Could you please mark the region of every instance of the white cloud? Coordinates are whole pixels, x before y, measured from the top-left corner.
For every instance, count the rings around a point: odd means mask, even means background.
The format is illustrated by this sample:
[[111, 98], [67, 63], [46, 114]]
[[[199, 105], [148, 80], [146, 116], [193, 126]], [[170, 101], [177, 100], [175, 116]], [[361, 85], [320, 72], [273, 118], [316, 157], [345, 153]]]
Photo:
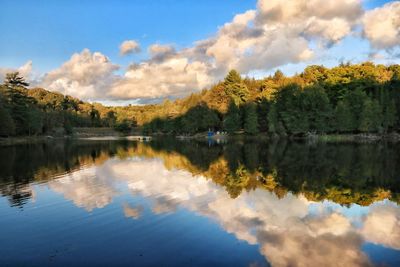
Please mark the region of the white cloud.
[[[375, 49], [391, 49], [398, 46], [400, 41], [400, 2], [389, 3], [379, 8], [369, 11], [363, 10], [361, 0], [259, 0], [255, 9], [238, 14], [229, 22], [221, 26], [215, 34], [207, 39], [197, 41], [191, 47], [177, 49], [172, 45], [153, 44], [148, 47], [148, 59], [143, 61], [131, 64], [121, 76], [114, 74], [118, 67], [109, 61], [106, 56], [98, 52], [93, 53], [86, 49], [74, 55], [59, 68], [48, 73], [41, 84], [46, 88], [85, 99], [96, 100], [116, 100], [139, 99], [146, 101], [168, 97], [180, 97], [207, 87], [222, 79], [230, 69], [234, 68], [245, 74], [263, 72], [291, 64], [314, 62], [342, 40], [351, 35], [359, 38], [360, 25], [364, 27], [363, 34], [371, 43]], [[140, 51], [140, 46], [135, 40], [126, 40], [120, 46], [120, 53], [124, 55]]]
[[137, 53], [141, 51], [140, 46], [138, 42], [134, 40], [126, 40], [121, 44], [119, 48], [120, 48], [120, 54], [122, 55], [126, 55], [134, 53]]
[[383, 7], [379, 7], [372, 10], [366, 12], [363, 18], [364, 32], [365, 37], [368, 39], [373, 47], [379, 49], [388, 49], [400, 46], [400, 2], [396, 1], [385, 4]]
[[119, 80], [111, 89], [110, 96], [116, 98], [157, 98], [165, 96], [179, 97], [194, 91], [198, 91], [222, 79], [229, 69], [234, 68], [245, 74], [255, 70], [264, 70], [291, 63], [306, 61], [313, 57], [314, 52], [311, 46], [312, 39], [327, 43], [336, 43], [349, 34], [356, 18], [361, 12], [361, 1], [353, 0], [327, 1], [267, 1], [259, 0], [258, 10], [251, 10], [235, 16], [233, 20], [221, 27], [216, 35], [208, 39], [199, 41], [192, 47], [176, 51], [173, 46], [155, 44], [149, 47], [150, 60], [131, 65], [125, 74], [124, 79]]
[[167, 96], [173, 96], [177, 97], [182, 96], [191, 91], [197, 91], [211, 84], [214, 79], [208, 75], [208, 66], [206, 63], [198, 61], [192, 62], [187, 58], [180, 55], [168, 57], [160, 63], [149, 61], [131, 65], [125, 74], [124, 78], [114, 83], [109, 92], [109, 96], [116, 99], [133, 98], [155, 98]]
[[154, 44], [149, 47], [148, 51], [151, 56], [151, 59], [154, 61], [162, 61], [166, 59], [171, 56], [175, 55], [177, 53], [176, 52], [175, 48], [171, 45], [166, 45]]
[[66, 62], [60, 67], [46, 74], [41, 82], [41, 86], [50, 90], [58, 91], [62, 93], [84, 99], [100, 99], [104, 97], [113, 83], [118, 78], [113, 73], [120, 67], [110, 62], [110, 61], [107, 57], [99, 52], [92, 53], [89, 49], [84, 49], [81, 53], [76, 53]]

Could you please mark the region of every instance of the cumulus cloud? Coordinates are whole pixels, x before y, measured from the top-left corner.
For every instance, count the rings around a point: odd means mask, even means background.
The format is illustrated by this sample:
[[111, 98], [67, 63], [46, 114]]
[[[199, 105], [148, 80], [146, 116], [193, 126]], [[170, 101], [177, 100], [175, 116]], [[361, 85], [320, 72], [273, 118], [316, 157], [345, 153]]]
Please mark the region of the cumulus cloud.
[[[364, 27], [363, 36], [369, 40], [375, 49], [391, 49], [398, 46], [400, 40], [399, 25], [400, 3], [396, 2], [389, 3], [379, 8], [369, 11], [363, 10], [361, 0], [258, 0], [255, 9], [238, 14], [229, 22], [221, 26], [215, 34], [209, 38], [195, 42], [192, 46], [177, 50], [173, 45], [153, 44], [148, 47], [148, 59], [130, 64], [122, 75], [118, 75], [114, 73], [119, 67], [111, 63], [106, 56], [98, 52], [93, 53], [86, 49], [74, 55], [59, 68], [48, 73], [41, 84], [45, 87], [85, 99], [98, 100], [116, 100], [139, 99], [148, 101], [152, 99], [161, 99], [165, 97], [180, 97], [203, 89], [222, 79], [230, 69], [235, 68], [242, 74], [267, 71], [284, 65], [310, 61], [321, 55], [349, 35], [358, 36], [360, 25]], [[140, 51], [140, 45], [135, 40], [128, 40], [121, 43], [120, 50], [122, 55]]]
[[154, 44], [149, 47], [148, 51], [151, 57], [151, 60], [161, 62], [172, 56], [176, 54], [176, 52], [175, 48], [171, 45], [166, 45]]
[[[208, 75], [208, 64], [203, 62], [197, 61], [192, 62], [187, 58], [180, 55], [176, 55], [162, 61], [158, 62], [149, 61], [130, 65], [123, 78], [113, 84], [109, 92], [109, 96], [117, 99], [132, 98], [155, 98], [169, 96], [180, 97], [192, 91], [197, 91], [211, 84], [213, 81], [212, 77]], [[154, 56], [157, 58], [162, 55], [158, 54]]]
[[141, 51], [139, 43], [134, 40], [127, 40], [123, 42], [122, 43], [119, 48], [120, 48], [120, 54], [122, 55], [126, 55], [134, 53], [137, 53]]
[[114, 73], [120, 67], [110, 62], [110, 61], [106, 56], [99, 52], [92, 53], [89, 49], [84, 49], [81, 53], [76, 53], [66, 62], [60, 67], [50, 72], [45, 75], [41, 84], [45, 88], [84, 99], [102, 99], [117, 78]]
[[362, 12], [360, 0], [352, 0], [328, 1], [319, 0], [309, 1], [269, 1], [259, 0], [257, 10], [250, 10], [235, 16], [232, 21], [223, 25], [214, 37], [196, 42], [194, 46], [177, 51], [173, 46], [156, 44], [149, 47], [150, 59], [138, 64], [132, 64], [126, 72], [124, 78], [118, 81], [111, 89], [110, 96], [117, 98], [157, 98], [165, 96], [178, 97], [194, 91], [198, 91], [222, 79], [228, 70], [234, 68], [245, 74], [255, 70], [262, 70], [271, 69], [289, 63], [295, 63], [311, 59], [315, 55], [310, 43], [314, 40], [322, 41], [320, 43], [331, 44], [336, 43], [349, 34], [357, 18]]
[[274, 28], [289, 27], [296, 31], [297, 36], [305, 36], [317, 38], [327, 42], [336, 43], [348, 35], [358, 19], [363, 13], [360, 0], [341, 0], [335, 1], [313, 0], [309, 1], [305, 0], [291, 0], [287, 1], [273, 0], [259, 0], [258, 5], [259, 14], [256, 18], [256, 23], [261, 26], [271, 28], [272, 24]]
[[379, 7], [372, 10], [366, 12], [363, 18], [364, 32], [365, 37], [369, 40], [373, 47], [379, 49], [388, 49], [400, 46], [400, 2], [396, 1], [385, 4], [383, 7]]

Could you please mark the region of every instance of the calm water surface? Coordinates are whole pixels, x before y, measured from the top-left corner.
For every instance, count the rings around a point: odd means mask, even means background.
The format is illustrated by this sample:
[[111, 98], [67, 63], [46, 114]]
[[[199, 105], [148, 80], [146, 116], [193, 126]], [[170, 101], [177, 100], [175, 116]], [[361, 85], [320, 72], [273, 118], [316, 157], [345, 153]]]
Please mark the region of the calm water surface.
[[320, 144], [277, 142], [267, 143], [246, 141], [224, 144], [201, 142], [185, 142], [165, 139], [148, 143], [139, 143], [131, 141], [91, 141], [53, 142], [41, 144], [0, 147], [0, 266], [400, 266], [400, 145], [389, 144]]

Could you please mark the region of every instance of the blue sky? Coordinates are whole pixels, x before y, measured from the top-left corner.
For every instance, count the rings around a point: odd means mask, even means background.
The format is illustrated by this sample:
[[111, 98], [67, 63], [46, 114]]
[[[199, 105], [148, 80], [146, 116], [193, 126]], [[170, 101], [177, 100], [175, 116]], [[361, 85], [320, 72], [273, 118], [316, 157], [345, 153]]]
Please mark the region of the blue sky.
[[[315, 0], [315, 6], [304, 0], [204, 0], [200, 1], [186, 0], [85, 1], [19, 0], [1, 0], [0, 5], [0, 80], [6, 71], [18, 69], [30, 79], [33, 84], [88, 100], [113, 101], [155, 101], [159, 99], [180, 97], [207, 87], [221, 79], [229, 68], [236, 68], [244, 75], [259, 77], [272, 73], [279, 68], [289, 75], [300, 71], [309, 64], [322, 64], [332, 67], [342, 61], [359, 62], [369, 60], [385, 64], [398, 63], [400, 27], [393, 22], [386, 34], [387, 21], [400, 21], [400, 1], [374, 0]], [[122, 56], [118, 47], [126, 40], [133, 40], [140, 45], [141, 51]], [[282, 16], [280, 21], [274, 19], [277, 14], [284, 14], [293, 11], [294, 16], [286, 18]], [[89, 79], [81, 79], [79, 72], [89, 75]], [[255, 37], [250, 35], [262, 31], [263, 35]], [[157, 77], [150, 85], [147, 80]], [[298, 25], [306, 25], [300, 30]], [[379, 12], [372, 12], [375, 7]], [[368, 21], [363, 18], [370, 16]]]
[[[92, 1], [84, 1], [24, 0], [20, 1], [10, 0], [1, 0], [0, 5], [1, 12], [0, 23], [1, 34], [6, 42], [0, 42], [0, 61], [2, 66], [17, 67], [23, 64], [28, 60], [32, 60], [40, 71], [48, 71], [58, 66], [73, 54], [87, 48], [93, 51], [100, 51], [116, 62], [125, 64], [132, 60], [139, 60], [145, 57], [144, 53], [126, 58], [119, 56], [118, 47], [122, 41], [129, 39], [138, 40], [144, 48], [153, 43], [172, 43], [180, 47], [188, 46], [197, 40], [206, 38], [215, 33], [218, 27], [231, 20], [234, 15], [255, 7], [256, 0], [204, 0], [200, 1], [188, 0], [163, 0], [155, 1], [141, 0], [125, 1], [121, 0], [111, 1], [100, 0]], [[21, 15], [15, 16], [16, 9]]]

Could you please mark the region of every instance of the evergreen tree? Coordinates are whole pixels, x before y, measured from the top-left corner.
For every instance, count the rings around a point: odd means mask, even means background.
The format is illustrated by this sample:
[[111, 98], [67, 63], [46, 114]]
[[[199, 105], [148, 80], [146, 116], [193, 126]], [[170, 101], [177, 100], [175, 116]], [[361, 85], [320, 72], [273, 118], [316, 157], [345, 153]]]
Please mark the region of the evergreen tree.
[[271, 134], [279, 134], [278, 129], [278, 115], [276, 110], [276, 106], [273, 102], [270, 107], [269, 112], [267, 116], [268, 126], [268, 132]]
[[2, 88], [2, 93], [6, 102], [6, 105], [10, 107], [9, 110], [15, 124], [16, 132], [17, 135], [23, 135], [28, 133], [28, 124], [29, 112], [30, 112], [29, 108], [34, 100], [25, 94], [26, 88], [11, 86], [6, 86]]
[[225, 78], [224, 81], [224, 85], [226, 86], [234, 84], [241, 83], [242, 81], [240, 74], [235, 70], [230, 70], [228, 74]]
[[226, 94], [235, 102], [235, 104], [239, 106], [247, 101], [249, 97], [249, 91], [247, 87], [243, 82], [238, 72], [232, 69], [226, 77], [224, 82], [225, 90]]
[[347, 102], [343, 101], [340, 101], [337, 106], [335, 112], [335, 129], [341, 132], [348, 132], [353, 130], [353, 124], [354, 118], [349, 106], [348, 106]]
[[290, 85], [286, 86], [279, 91], [276, 96], [276, 106], [279, 117], [281, 118], [286, 129], [288, 133], [295, 134], [300, 134], [308, 132], [309, 128], [308, 115], [304, 112], [306, 104], [306, 99], [305, 95], [301, 92], [301, 88], [295, 84]]
[[31, 106], [28, 113], [26, 114], [28, 115], [27, 120], [27, 124], [26, 126], [28, 131], [28, 135], [35, 135], [40, 134], [42, 133], [43, 121], [42, 122], [43, 119], [41, 111], [38, 108], [34, 107]]
[[106, 118], [107, 126], [110, 127], [114, 127], [115, 123], [116, 123], [116, 119], [115, 112], [113, 111], [108, 111], [106, 114]]
[[209, 129], [213, 130], [220, 127], [220, 120], [216, 112], [207, 108], [203, 114], [202, 119], [202, 125], [204, 130], [208, 130]]
[[19, 75], [19, 72], [13, 72], [11, 73], [7, 73], [5, 78], [4, 83], [6, 86], [15, 87], [25, 87], [29, 86], [29, 82], [28, 84], [23, 77]]
[[268, 130], [268, 115], [270, 107], [270, 103], [267, 99], [263, 97], [259, 102], [257, 106], [257, 114], [258, 118], [259, 130], [262, 132], [267, 132]]
[[351, 129], [352, 131], [359, 130], [362, 119], [362, 115], [364, 111], [364, 104], [368, 97], [365, 92], [363, 92], [360, 88], [356, 89], [357, 90], [347, 92], [345, 95], [343, 100], [349, 108], [351, 112], [352, 116], [351, 117], [352, 120], [351, 125]]
[[306, 116], [309, 124], [309, 129], [313, 131], [322, 132], [328, 132], [330, 127], [329, 123], [332, 115], [332, 111], [327, 94], [325, 92], [320, 86], [311, 86], [313, 87], [306, 88], [303, 93], [302, 113]]
[[273, 78], [273, 80], [277, 82], [281, 80], [285, 77], [282, 71], [278, 69], [279, 70], [275, 71]]
[[365, 103], [364, 104], [364, 109], [362, 114], [360, 126], [359, 130], [361, 131], [368, 132], [376, 132], [380, 130], [381, 129], [382, 121], [382, 111], [378, 101], [376, 100], [366, 99]]
[[245, 133], [253, 135], [258, 133], [259, 131], [258, 126], [259, 128], [258, 121], [257, 112], [257, 108], [255, 104], [254, 103], [250, 103], [245, 106], [244, 126], [244, 129]]
[[224, 124], [224, 129], [230, 134], [232, 134], [241, 129], [241, 122], [240, 111], [236, 104], [232, 101], [229, 106], [227, 114], [225, 115]]
[[15, 134], [15, 125], [9, 112], [1, 101], [0, 102], [0, 136], [11, 136]]
[[391, 100], [385, 107], [383, 111], [383, 115], [382, 122], [385, 133], [389, 128], [395, 127], [397, 120], [396, 107], [395, 100]]

